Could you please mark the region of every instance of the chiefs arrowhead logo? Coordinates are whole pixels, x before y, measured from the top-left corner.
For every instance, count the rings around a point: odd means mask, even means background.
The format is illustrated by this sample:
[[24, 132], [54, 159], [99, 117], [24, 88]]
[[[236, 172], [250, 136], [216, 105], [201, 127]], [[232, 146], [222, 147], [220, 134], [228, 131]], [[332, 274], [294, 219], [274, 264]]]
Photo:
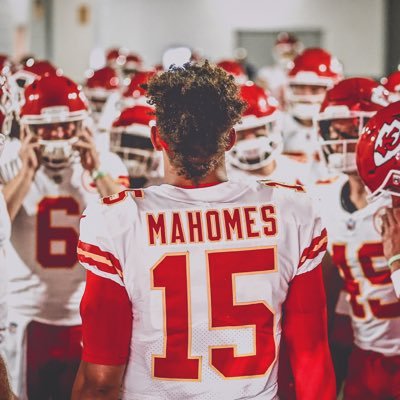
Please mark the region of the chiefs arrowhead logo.
[[397, 118], [390, 124], [384, 124], [379, 132], [375, 142], [374, 160], [375, 164], [379, 167], [393, 158], [396, 154], [400, 152], [400, 122]]

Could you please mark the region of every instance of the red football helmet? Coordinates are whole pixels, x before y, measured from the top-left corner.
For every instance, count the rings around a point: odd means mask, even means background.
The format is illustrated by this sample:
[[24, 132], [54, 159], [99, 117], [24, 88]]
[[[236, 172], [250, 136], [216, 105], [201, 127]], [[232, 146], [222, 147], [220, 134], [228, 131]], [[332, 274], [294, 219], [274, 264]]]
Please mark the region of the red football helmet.
[[393, 103], [379, 111], [372, 117], [364, 128], [359, 139], [356, 150], [356, 158], [359, 175], [370, 192], [370, 199], [376, 198], [386, 192], [396, 196], [400, 196], [400, 101]]
[[56, 74], [61, 75], [62, 71], [53, 66], [49, 61], [45, 60], [36, 60], [30, 57], [13, 75], [13, 81], [17, 84], [19, 88], [24, 88], [35, 80], [40, 78], [46, 75], [51, 75]]
[[94, 71], [93, 70], [89, 71], [87, 80], [85, 84], [84, 90], [87, 97], [90, 103], [92, 110], [96, 113], [100, 113], [109, 95], [119, 90], [119, 80], [118, 76], [116, 72], [113, 68], [109, 67], [104, 67]]
[[322, 150], [326, 158], [329, 170], [338, 171], [349, 173], [357, 172], [355, 156], [355, 148], [359, 138], [362, 129], [367, 122], [376, 112], [380, 110], [388, 104], [387, 91], [374, 80], [367, 78], [349, 78], [340, 82], [327, 92], [319, 113], [315, 120], [320, 139]]
[[293, 59], [302, 51], [303, 46], [296, 36], [287, 32], [280, 32], [277, 37], [273, 50], [273, 56], [276, 61], [282, 68], [286, 69], [292, 67], [293, 63]]
[[148, 105], [135, 105], [123, 110], [120, 115], [113, 123], [110, 136], [110, 150], [119, 155], [127, 167], [130, 177], [136, 178], [157, 176], [156, 172], [160, 164], [160, 159], [154, 149], [150, 139], [151, 126], [155, 126], [155, 120], [154, 109]]
[[276, 99], [269, 95], [260, 87], [252, 82], [248, 81], [245, 85], [241, 86], [240, 91], [242, 99], [247, 103], [247, 107], [243, 113], [241, 123], [236, 125], [235, 128], [238, 134], [238, 139], [236, 144], [229, 153], [231, 163], [238, 168], [245, 170], [256, 170], [263, 167], [272, 161], [277, 154], [281, 153], [283, 144], [281, 134], [277, 126], [278, 110], [279, 105]]
[[293, 65], [288, 73], [288, 86], [286, 90], [285, 96], [288, 106], [289, 113], [298, 118], [306, 120], [310, 120], [317, 115], [320, 105], [324, 98], [326, 90], [330, 88], [343, 78], [342, 64], [328, 52], [320, 48], [308, 48], [295, 58]]
[[80, 87], [76, 85], [73, 81], [64, 76], [52, 75], [46, 75], [40, 79], [35, 81], [26, 88], [24, 94], [25, 101], [21, 108], [19, 113], [21, 124], [31, 133], [37, 138], [40, 145], [41, 155], [43, 164], [49, 167], [58, 169], [67, 166], [72, 159], [73, 153], [72, 144], [78, 140], [77, 135], [88, 113], [87, 101]]
[[400, 100], [400, 71], [396, 71], [385, 77], [381, 79], [381, 84], [388, 90], [389, 94], [389, 98], [390, 102], [395, 102]]
[[233, 75], [237, 84], [241, 85], [245, 84], [248, 79], [247, 75], [241, 64], [239, 62], [232, 60], [221, 60], [221, 61], [217, 63], [217, 66], [223, 69], [229, 74]]
[[125, 49], [119, 48], [110, 48], [106, 53], [106, 65], [112, 68], [117, 68], [117, 69], [124, 65], [124, 64], [126, 60], [126, 53]]
[[122, 101], [125, 106], [132, 106], [139, 103], [145, 105], [146, 105], [146, 90], [141, 85], [147, 84], [150, 79], [157, 73], [153, 70], [148, 70], [146, 71], [139, 71], [134, 74], [131, 79], [129, 84], [124, 91]]

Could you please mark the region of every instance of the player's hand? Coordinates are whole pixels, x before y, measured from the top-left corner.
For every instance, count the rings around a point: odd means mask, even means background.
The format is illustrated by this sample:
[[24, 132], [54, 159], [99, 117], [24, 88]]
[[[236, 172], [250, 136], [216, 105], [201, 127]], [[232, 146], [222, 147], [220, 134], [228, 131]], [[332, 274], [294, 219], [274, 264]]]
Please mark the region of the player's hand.
[[21, 139], [21, 147], [19, 151], [19, 156], [21, 160], [22, 164], [22, 169], [23, 173], [32, 178], [35, 176], [36, 171], [39, 167], [39, 156], [38, 158], [39, 144], [36, 138], [31, 134], [22, 129], [20, 137]]
[[87, 128], [83, 128], [80, 132], [78, 136], [78, 141], [72, 146], [80, 152], [81, 163], [84, 169], [88, 170], [90, 172], [99, 168], [100, 164], [98, 151], [97, 151], [91, 132]]
[[[382, 217], [382, 235], [383, 249], [384, 255], [387, 260], [396, 255], [400, 254], [400, 208], [387, 208], [385, 213]], [[397, 264], [400, 262], [394, 262], [392, 265], [393, 269], [397, 269]]]

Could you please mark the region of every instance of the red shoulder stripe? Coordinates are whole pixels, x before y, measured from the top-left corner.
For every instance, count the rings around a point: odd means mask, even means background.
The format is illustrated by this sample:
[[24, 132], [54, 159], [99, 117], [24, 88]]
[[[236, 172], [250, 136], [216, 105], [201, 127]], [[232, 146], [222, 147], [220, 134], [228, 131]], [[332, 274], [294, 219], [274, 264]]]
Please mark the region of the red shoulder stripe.
[[101, 250], [98, 246], [93, 245], [80, 241], [79, 240], [77, 251], [78, 256], [78, 260], [82, 262], [96, 267], [101, 271], [113, 274], [117, 274], [121, 277], [123, 276], [122, 271], [121, 265], [119, 261], [112, 253]]
[[302, 253], [298, 267], [300, 267], [304, 264], [306, 260], [310, 260], [316, 258], [321, 252], [326, 250], [328, 241], [326, 228], [324, 228], [319, 236], [315, 237], [311, 242], [310, 246], [305, 249]]

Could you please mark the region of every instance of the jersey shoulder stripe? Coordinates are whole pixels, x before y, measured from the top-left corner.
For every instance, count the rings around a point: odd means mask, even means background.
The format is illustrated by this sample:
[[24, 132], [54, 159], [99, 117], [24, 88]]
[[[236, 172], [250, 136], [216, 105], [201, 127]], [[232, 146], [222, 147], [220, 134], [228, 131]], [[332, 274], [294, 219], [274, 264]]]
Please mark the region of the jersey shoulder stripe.
[[258, 182], [263, 185], [275, 188], [284, 188], [294, 190], [297, 192], [306, 192], [304, 187], [302, 185], [298, 184], [289, 184], [275, 181], [269, 180], [259, 180]]
[[311, 260], [315, 258], [322, 252], [326, 251], [328, 240], [327, 234], [327, 230], [324, 228], [319, 236], [315, 237], [311, 242], [310, 246], [305, 249], [302, 253], [298, 267], [299, 269], [307, 260]]
[[117, 274], [123, 279], [123, 274], [121, 265], [119, 261], [111, 252], [104, 251], [97, 246], [81, 241], [78, 242], [77, 250], [78, 260], [82, 263], [95, 267], [101, 271], [111, 274]]

